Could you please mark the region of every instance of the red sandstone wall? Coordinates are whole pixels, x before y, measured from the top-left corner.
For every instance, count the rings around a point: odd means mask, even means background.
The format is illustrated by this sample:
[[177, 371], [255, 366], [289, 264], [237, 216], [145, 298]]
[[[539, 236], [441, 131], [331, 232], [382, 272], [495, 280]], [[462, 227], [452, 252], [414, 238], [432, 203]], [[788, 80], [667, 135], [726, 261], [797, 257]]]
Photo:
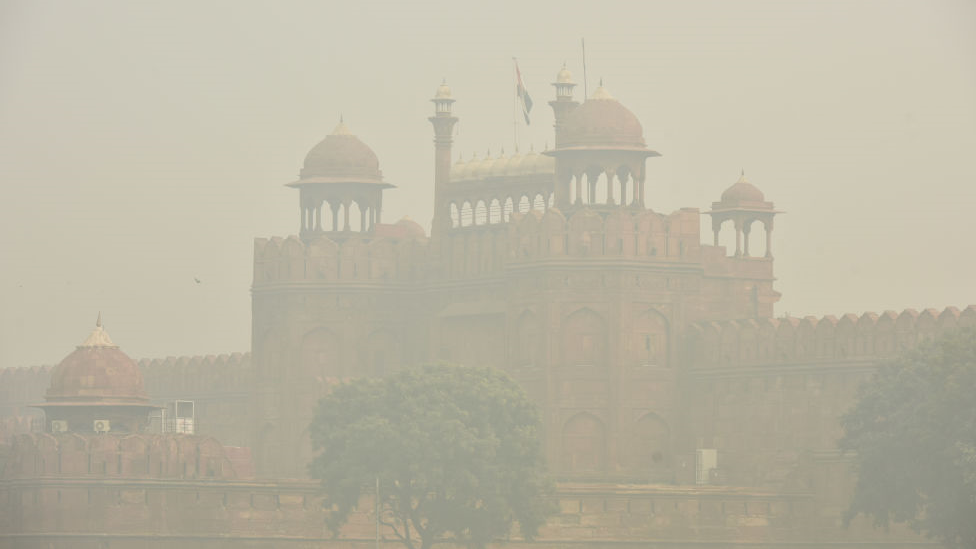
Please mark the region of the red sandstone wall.
[[[328, 532], [314, 483], [304, 483], [172, 480], [164, 482], [134, 479], [81, 479], [68, 477], [4, 481], [0, 486], [0, 547], [97, 548], [170, 547], [314, 547], [335, 549], [368, 546], [375, 532], [370, 502], [365, 498], [337, 540]], [[810, 495], [714, 488], [704, 489], [600, 485], [562, 485], [557, 496], [559, 511], [540, 532], [540, 541], [530, 544], [516, 541], [498, 546], [514, 547], [625, 547], [640, 542], [640, 546], [705, 548], [728, 542], [738, 547], [793, 547], [792, 541], [830, 543], [832, 547], [864, 547], [867, 541], [891, 549], [916, 545], [917, 538], [897, 529], [891, 532], [873, 531], [858, 523], [850, 530], [818, 527]], [[396, 546], [388, 541], [383, 547]]]

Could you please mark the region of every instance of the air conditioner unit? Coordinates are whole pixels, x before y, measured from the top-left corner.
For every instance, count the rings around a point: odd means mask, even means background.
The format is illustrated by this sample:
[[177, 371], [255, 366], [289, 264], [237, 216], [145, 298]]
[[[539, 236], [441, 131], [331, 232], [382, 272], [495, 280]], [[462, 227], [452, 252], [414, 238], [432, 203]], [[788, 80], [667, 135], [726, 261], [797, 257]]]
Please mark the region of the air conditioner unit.
[[51, 433], [62, 433], [68, 431], [68, 422], [64, 420], [51, 420]]
[[717, 468], [717, 449], [698, 449], [696, 453], [696, 483], [699, 485], [705, 485], [711, 483], [713, 473]]
[[102, 433], [107, 432], [111, 430], [110, 421], [102, 419], [98, 419], [93, 421], [93, 430], [98, 433]]

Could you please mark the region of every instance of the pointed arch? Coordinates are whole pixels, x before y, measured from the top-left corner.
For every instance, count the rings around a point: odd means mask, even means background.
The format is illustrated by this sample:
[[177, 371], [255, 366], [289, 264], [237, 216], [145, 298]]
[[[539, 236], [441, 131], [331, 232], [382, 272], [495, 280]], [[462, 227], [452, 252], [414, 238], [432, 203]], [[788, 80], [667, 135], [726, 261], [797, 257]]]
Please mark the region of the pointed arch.
[[479, 226], [487, 224], [488, 220], [488, 209], [486, 204], [484, 200], [479, 200], [476, 204], [474, 212], [474, 224]]
[[563, 363], [567, 365], [604, 365], [607, 346], [607, 328], [605, 319], [590, 308], [582, 308], [569, 315], [563, 323], [562, 335]]
[[545, 212], [546, 206], [545, 200], [541, 193], [535, 196], [532, 203], [532, 209], [541, 212]]
[[541, 334], [537, 317], [531, 310], [526, 310], [519, 317], [516, 323], [515, 352], [514, 355], [516, 364], [520, 366], [531, 366], [538, 365], [540, 359], [539, 354]]
[[381, 328], [372, 332], [367, 339], [366, 354], [363, 374], [375, 377], [381, 377], [393, 371], [396, 367], [397, 347], [397, 339], [391, 330]]
[[671, 458], [670, 445], [670, 428], [667, 422], [660, 416], [653, 412], [648, 412], [636, 421], [633, 429], [632, 466], [635, 470], [643, 472], [660, 470], [669, 466]]
[[669, 363], [669, 324], [666, 318], [658, 311], [654, 309], [647, 309], [636, 316], [633, 322], [634, 338], [634, 355], [637, 360], [637, 364], [643, 366], [658, 366], [667, 367]]
[[339, 340], [335, 333], [326, 328], [319, 328], [306, 333], [303, 337], [301, 345], [301, 358], [302, 372], [311, 377], [324, 377], [331, 376], [343, 378], [344, 374], [341, 370], [339, 350]]
[[502, 218], [501, 205], [498, 198], [494, 198], [491, 202], [489, 206], [488, 217], [488, 224], [496, 224], [500, 223]]
[[460, 211], [456, 203], [451, 203], [450, 208], [450, 216], [452, 224], [452, 227], [456, 228], [460, 226]]
[[564, 425], [562, 431], [562, 468], [564, 472], [600, 472], [605, 469], [606, 457], [606, 431], [603, 421], [592, 414], [585, 412], [580, 412], [569, 419]]

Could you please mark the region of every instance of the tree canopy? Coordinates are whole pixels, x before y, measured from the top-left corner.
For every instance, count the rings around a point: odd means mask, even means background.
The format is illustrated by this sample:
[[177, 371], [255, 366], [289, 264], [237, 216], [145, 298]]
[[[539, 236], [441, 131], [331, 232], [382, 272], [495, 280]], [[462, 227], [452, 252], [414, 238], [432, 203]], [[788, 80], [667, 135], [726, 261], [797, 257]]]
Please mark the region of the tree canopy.
[[309, 432], [317, 454], [309, 468], [313, 477], [321, 479], [333, 531], [339, 530], [363, 493], [372, 494], [378, 477], [382, 524], [408, 548], [425, 548], [444, 540], [480, 548], [495, 538], [509, 534], [516, 522], [523, 537], [532, 539], [551, 508], [545, 496], [551, 485], [546, 478], [540, 438], [541, 425], [538, 410], [514, 381], [505, 374], [491, 369], [443, 365], [431, 365], [399, 372], [381, 379], [359, 379], [339, 386], [320, 402]]
[[855, 407], [842, 419], [846, 434], [841, 441], [841, 448], [856, 451], [857, 485], [846, 520], [862, 513], [872, 518], [875, 526], [886, 526], [891, 522], [903, 522], [950, 547], [976, 547], [976, 329], [961, 329], [926, 343], [883, 365], [868, 383], [862, 386]]

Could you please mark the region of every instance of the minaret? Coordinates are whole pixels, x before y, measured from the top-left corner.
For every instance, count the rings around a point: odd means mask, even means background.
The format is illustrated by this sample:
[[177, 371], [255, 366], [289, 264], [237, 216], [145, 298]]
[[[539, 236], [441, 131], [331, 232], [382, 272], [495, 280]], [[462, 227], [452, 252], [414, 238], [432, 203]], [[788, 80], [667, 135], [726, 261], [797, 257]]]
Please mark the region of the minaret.
[[427, 119], [433, 124], [435, 139], [435, 183], [434, 212], [432, 226], [432, 235], [450, 227], [451, 223], [449, 207], [445, 199], [445, 188], [450, 182], [450, 174], [452, 158], [453, 129], [458, 120], [452, 113], [454, 101], [450, 87], [444, 81], [437, 89], [435, 97], [431, 100], [435, 106], [435, 115]]
[[554, 112], [555, 124], [554, 122], [555, 134], [555, 147], [559, 147], [561, 143], [561, 132], [565, 119], [579, 104], [578, 102], [573, 100], [573, 90], [576, 85], [572, 80], [572, 74], [568, 70], [564, 64], [561, 70], [557, 73], [556, 80], [552, 85], [556, 88], [556, 99], [549, 102]]

